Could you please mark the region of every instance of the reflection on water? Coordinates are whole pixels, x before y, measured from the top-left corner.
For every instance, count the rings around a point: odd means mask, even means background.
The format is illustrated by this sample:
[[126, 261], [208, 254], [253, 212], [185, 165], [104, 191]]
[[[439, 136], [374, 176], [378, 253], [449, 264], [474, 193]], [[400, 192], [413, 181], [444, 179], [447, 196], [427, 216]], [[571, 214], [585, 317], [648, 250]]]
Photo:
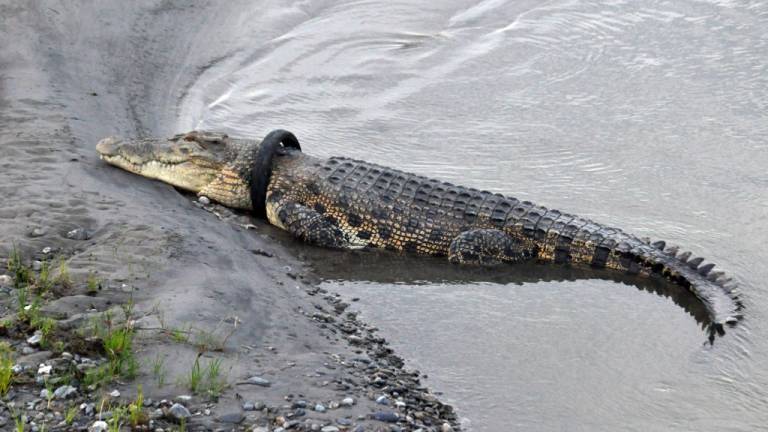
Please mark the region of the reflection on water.
[[327, 286], [360, 298], [359, 309], [396, 343], [397, 349], [431, 377], [427, 382], [453, 402], [472, 430], [756, 430], [768, 423], [768, 345], [766, 222], [768, 215], [768, 36], [768, 4], [755, 1], [485, 1], [395, 2], [376, 0], [244, 7], [228, 21], [224, 13], [217, 25], [228, 30], [229, 51], [215, 54], [181, 101], [178, 130], [200, 127], [257, 137], [278, 126], [295, 131], [307, 153], [355, 157], [530, 200], [617, 226], [638, 235], [665, 239], [713, 260], [739, 280], [744, 291], [746, 320], [710, 347], [694, 319], [700, 312], [691, 297], [663, 286], [541, 266], [522, 266], [503, 273], [458, 270], [427, 259], [348, 256], [325, 252], [312, 252]]

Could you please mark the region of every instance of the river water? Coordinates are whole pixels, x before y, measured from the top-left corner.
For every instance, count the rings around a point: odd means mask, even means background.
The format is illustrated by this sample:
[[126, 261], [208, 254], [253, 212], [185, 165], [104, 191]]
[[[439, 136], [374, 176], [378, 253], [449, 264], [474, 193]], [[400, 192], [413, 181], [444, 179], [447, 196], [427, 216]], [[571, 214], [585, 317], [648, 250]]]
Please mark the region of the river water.
[[426, 383], [456, 407], [468, 431], [530, 431], [661, 430], [734, 431], [768, 430], [768, 248], [768, 173], [768, 3], [752, 1], [453, 1], [427, 2], [366, 0], [228, 5], [206, 21], [190, 48], [189, 67], [198, 71], [184, 88], [172, 132], [194, 128], [224, 130], [233, 135], [260, 136], [278, 126], [296, 132], [305, 152], [320, 156], [343, 155], [509, 195], [585, 216], [641, 236], [664, 239], [712, 260], [741, 282], [745, 306], [744, 322], [710, 345], [695, 318], [700, 309], [691, 299], [664, 286], [531, 264], [503, 270], [460, 270], [429, 258], [399, 257], [384, 253], [344, 254], [315, 250], [309, 253], [327, 288], [359, 300], [354, 307], [386, 336], [413, 367], [429, 375]]

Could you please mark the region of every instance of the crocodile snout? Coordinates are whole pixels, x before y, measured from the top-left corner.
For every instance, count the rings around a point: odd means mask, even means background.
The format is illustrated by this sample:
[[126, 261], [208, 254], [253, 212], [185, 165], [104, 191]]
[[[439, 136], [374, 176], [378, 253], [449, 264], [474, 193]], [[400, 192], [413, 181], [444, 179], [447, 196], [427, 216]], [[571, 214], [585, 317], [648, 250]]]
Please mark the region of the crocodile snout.
[[102, 156], [113, 156], [117, 154], [117, 149], [118, 145], [122, 140], [118, 137], [111, 136], [103, 139], [98, 142], [96, 146], [97, 152]]

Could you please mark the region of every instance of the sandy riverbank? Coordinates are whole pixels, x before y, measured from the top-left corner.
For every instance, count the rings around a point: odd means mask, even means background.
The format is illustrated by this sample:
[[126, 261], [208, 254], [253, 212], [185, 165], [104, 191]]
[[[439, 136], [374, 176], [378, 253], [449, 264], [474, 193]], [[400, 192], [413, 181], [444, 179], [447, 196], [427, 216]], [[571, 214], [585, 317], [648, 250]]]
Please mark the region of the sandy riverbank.
[[[115, 382], [92, 392], [80, 387], [75, 398], [58, 401], [47, 412], [37, 383], [19, 387], [13, 394], [16, 408], [31, 407], [28, 411], [46, 413], [63, 412], [73, 401], [99, 403], [100, 396], [118, 389], [125, 401], [132, 400], [140, 383], [146, 398], [172, 400], [190, 391], [183, 383], [200, 350], [194, 335], [206, 335], [223, 343], [223, 351], [205, 351], [203, 361], [221, 360], [229, 385], [215, 403], [200, 395], [184, 402], [195, 414], [188, 423], [190, 430], [289, 426], [296, 429], [333, 425], [343, 430], [389, 430], [395, 424], [403, 430], [440, 429], [445, 421], [455, 425], [454, 414], [420, 387], [418, 376], [402, 370], [402, 362], [366, 326], [344, 312], [345, 307], [332, 295], [318, 291], [299, 259], [281, 245], [291, 240], [264, 223], [255, 222], [255, 229], [244, 229], [249, 220], [243, 216], [222, 221], [167, 185], [138, 178], [99, 162], [93, 149], [96, 141], [105, 135], [165, 135], [176, 132], [176, 104], [188, 85], [216, 52], [217, 46], [194, 47], [202, 29], [211, 29], [220, 14], [233, 13], [208, 7], [169, 6], [167, 1], [139, 6], [127, 3], [81, 9], [51, 1], [19, 6], [0, 5], [0, 142], [0, 195], [0, 257], [6, 259], [15, 243], [29, 262], [64, 256], [73, 279], [72, 288], [58, 291], [56, 297], [88, 294], [87, 277], [95, 273], [102, 287], [86, 308], [106, 309], [131, 300], [135, 303], [136, 353], [141, 371], [135, 381]], [[29, 347], [30, 362], [60, 364], [69, 360], [56, 353], [41, 354], [38, 347]], [[162, 358], [167, 378], [162, 385], [153, 377], [151, 364]], [[255, 375], [271, 381], [269, 387], [239, 383]], [[169, 338], [169, 329], [185, 330], [187, 342]], [[95, 420], [83, 412], [75, 424], [82, 429]], [[58, 310], [62, 318], [81, 313], [80, 306]], [[19, 353], [28, 345], [23, 339], [10, 341]], [[353, 406], [334, 408], [347, 397], [355, 400]], [[157, 414], [156, 426], [175, 423]], [[156, 404], [146, 407], [149, 413], [168, 407]], [[249, 401], [261, 409], [242, 410]], [[11, 302], [6, 300], [4, 314], [12, 313]], [[388, 405], [375, 402], [382, 396], [389, 398]], [[54, 415], [46, 430], [58, 423]], [[74, 229], [87, 234], [68, 236]], [[3, 417], [12, 416], [7, 404]], [[330, 409], [314, 409], [319, 404]]]

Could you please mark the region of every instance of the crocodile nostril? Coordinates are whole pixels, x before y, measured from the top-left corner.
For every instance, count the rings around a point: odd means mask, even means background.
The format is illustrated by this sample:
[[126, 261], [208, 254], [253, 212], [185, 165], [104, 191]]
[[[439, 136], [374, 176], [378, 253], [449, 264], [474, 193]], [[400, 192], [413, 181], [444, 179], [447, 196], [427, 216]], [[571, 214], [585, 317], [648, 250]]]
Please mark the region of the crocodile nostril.
[[96, 146], [96, 149], [99, 154], [106, 156], [112, 156], [116, 154], [117, 146], [121, 141], [121, 139], [117, 137], [108, 137], [99, 141]]

